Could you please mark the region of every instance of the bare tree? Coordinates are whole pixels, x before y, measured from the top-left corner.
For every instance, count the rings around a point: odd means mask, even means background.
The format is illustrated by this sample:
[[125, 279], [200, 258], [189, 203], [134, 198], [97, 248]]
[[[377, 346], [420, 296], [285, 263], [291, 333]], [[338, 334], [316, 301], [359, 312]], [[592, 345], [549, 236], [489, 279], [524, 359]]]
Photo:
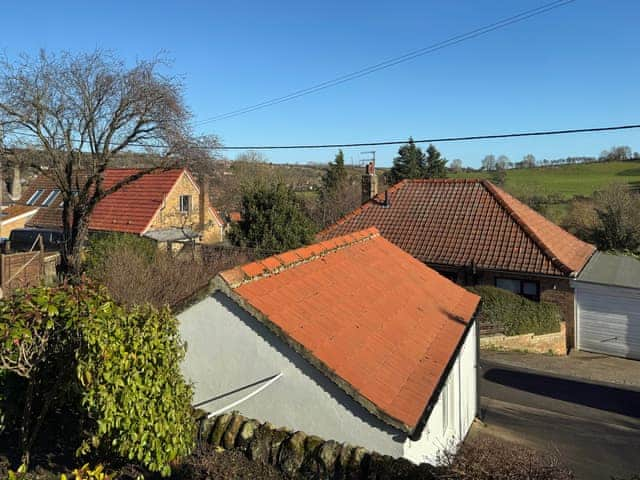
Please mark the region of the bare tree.
[[450, 167], [453, 172], [458, 173], [462, 170], [463, 166], [462, 160], [458, 158], [451, 160]]
[[[78, 278], [81, 272], [81, 252], [86, 241], [91, 214], [100, 200], [144, 175], [160, 170], [171, 168], [184, 161], [200, 163], [207, 160], [207, 149], [215, 145], [215, 138], [194, 139], [189, 126], [190, 113], [184, 103], [181, 83], [177, 78], [160, 75], [159, 68], [167, 64], [161, 58], [139, 61], [131, 69], [109, 52], [98, 50], [91, 53], [48, 55], [43, 50], [37, 58], [25, 55], [13, 63], [7, 57], [0, 59], [0, 123], [11, 130], [15, 139], [29, 139], [32, 147], [44, 151], [44, 160], [32, 166], [55, 182], [63, 197], [62, 221], [65, 241], [62, 253], [62, 270], [69, 278]], [[118, 154], [128, 150], [153, 153], [156, 159], [155, 163], [113, 185], [104, 186], [104, 173]]]
[[496, 160], [494, 155], [490, 154], [491, 155], [486, 155], [482, 161], [482, 169], [486, 170], [487, 171], [494, 170], [496, 167]]

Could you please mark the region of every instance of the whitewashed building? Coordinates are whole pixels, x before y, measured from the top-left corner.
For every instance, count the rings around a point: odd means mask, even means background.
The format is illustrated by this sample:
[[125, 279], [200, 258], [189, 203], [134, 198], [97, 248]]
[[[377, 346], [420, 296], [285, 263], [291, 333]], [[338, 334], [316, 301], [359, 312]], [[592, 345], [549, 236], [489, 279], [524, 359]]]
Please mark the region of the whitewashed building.
[[179, 315], [182, 336], [188, 345], [183, 367], [185, 375], [195, 383], [195, 405], [214, 415], [235, 409], [247, 417], [366, 448], [384, 454], [435, 464], [442, 453], [453, 450], [465, 437], [477, 413], [477, 374], [478, 362], [477, 329], [474, 317], [480, 299], [431, 269], [380, 236], [373, 228], [261, 260], [220, 274], [215, 281], [215, 291]]

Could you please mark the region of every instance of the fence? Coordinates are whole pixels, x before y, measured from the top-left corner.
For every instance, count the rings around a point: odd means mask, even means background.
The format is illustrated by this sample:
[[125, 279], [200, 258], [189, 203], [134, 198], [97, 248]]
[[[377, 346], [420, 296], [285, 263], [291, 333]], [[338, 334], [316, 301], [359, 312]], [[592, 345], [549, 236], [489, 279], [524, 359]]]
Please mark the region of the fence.
[[60, 255], [57, 253], [46, 253], [40, 240], [38, 249], [27, 252], [23, 252], [7, 254], [0, 254], [0, 297], [9, 295], [13, 291], [18, 288], [24, 288], [37, 285], [44, 282], [53, 280], [57, 274], [57, 266]]

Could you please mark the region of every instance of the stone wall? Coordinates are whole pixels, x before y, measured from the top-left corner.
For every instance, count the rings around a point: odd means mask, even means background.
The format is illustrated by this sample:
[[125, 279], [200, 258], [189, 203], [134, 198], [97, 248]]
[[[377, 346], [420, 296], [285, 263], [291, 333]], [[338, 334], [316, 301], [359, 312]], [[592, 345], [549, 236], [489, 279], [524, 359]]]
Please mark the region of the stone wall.
[[566, 355], [567, 353], [565, 322], [561, 322], [561, 328], [559, 332], [540, 335], [528, 334], [518, 335], [514, 336], [496, 335], [481, 337], [480, 342], [481, 348], [489, 349], [489, 348], [508, 351], [525, 351], [533, 353], [551, 353], [555, 355]]
[[[199, 192], [197, 188], [187, 175], [183, 175], [165, 200], [164, 205], [159, 211], [152, 221], [149, 229], [153, 230], [172, 227], [182, 227], [189, 228], [195, 231], [200, 231], [200, 209]], [[212, 215], [208, 208], [205, 209], [205, 226], [202, 239], [203, 243], [217, 243], [223, 241], [223, 230], [217, 219]], [[191, 207], [189, 213], [184, 213], [180, 212], [180, 195], [187, 195], [191, 196]], [[205, 199], [207, 208], [209, 206], [208, 199]]]
[[273, 465], [289, 478], [322, 479], [359, 479], [382, 480], [401, 479], [430, 480], [436, 478], [437, 468], [427, 464], [416, 465], [405, 459], [398, 459], [368, 451], [363, 448], [339, 443], [332, 440], [324, 440], [316, 436], [275, 427], [270, 424], [248, 419], [234, 412], [207, 419], [206, 414], [201, 415], [199, 433], [199, 441], [215, 447], [240, 450], [252, 461]]

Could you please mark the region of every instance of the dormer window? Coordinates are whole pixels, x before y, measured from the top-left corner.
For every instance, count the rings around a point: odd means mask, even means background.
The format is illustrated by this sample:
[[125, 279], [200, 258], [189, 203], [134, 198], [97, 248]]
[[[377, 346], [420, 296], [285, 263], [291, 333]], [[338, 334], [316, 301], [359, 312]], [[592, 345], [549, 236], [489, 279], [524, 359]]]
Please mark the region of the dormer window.
[[49, 207], [58, 196], [61, 190], [55, 189], [50, 192], [42, 203], [42, 206]]
[[40, 197], [43, 194], [44, 190], [42, 189], [37, 189], [28, 200], [26, 203], [28, 205], [33, 205]]
[[181, 195], [180, 198], [180, 213], [184, 213], [186, 214], [190, 213], [191, 209], [191, 195]]

